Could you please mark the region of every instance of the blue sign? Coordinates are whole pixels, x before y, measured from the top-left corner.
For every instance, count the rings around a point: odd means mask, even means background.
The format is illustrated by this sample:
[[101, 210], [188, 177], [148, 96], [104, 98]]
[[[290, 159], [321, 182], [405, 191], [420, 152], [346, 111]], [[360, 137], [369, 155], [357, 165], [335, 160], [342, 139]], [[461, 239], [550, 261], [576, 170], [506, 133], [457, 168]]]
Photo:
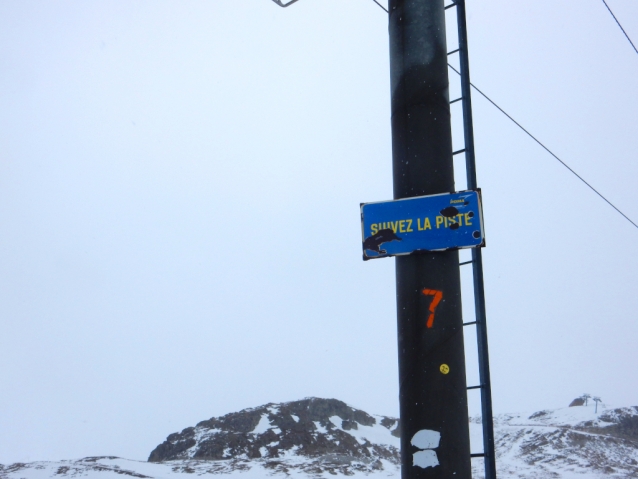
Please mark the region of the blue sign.
[[361, 204], [361, 213], [364, 260], [375, 258], [409, 254], [420, 251], [433, 251], [484, 246], [484, 236], [480, 190], [408, 198], [391, 201]]

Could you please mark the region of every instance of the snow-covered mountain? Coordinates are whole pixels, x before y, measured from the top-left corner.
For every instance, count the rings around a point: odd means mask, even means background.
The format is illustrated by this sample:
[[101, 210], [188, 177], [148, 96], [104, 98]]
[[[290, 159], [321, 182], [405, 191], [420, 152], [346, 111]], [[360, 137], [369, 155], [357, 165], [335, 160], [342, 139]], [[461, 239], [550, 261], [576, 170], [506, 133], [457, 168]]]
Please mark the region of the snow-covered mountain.
[[[593, 405], [541, 411], [530, 414], [509, 414], [499, 415], [494, 418], [497, 460], [497, 470], [500, 478], [563, 479], [604, 477], [609, 478], [638, 478], [638, 407], [610, 409], [598, 406], [598, 413]], [[480, 419], [471, 419], [471, 433], [480, 435]], [[483, 477], [482, 473], [473, 477]]]
[[[84, 476], [93, 479], [109, 479], [124, 475], [140, 478], [184, 478], [191, 474], [225, 476], [229, 479], [253, 479], [266, 477], [327, 478], [335, 475], [364, 476], [373, 479], [391, 476], [400, 477], [399, 456], [398, 421], [394, 418], [372, 415], [334, 399], [307, 398], [303, 400], [278, 404], [270, 404], [210, 419], [171, 435], [151, 452], [148, 462], [127, 460], [114, 457], [93, 457], [70, 461], [21, 463], [0, 467], [0, 479], [39, 479]], [[536, 412], [532, 414], [512, 414], [495, 416], [497, 466], [500, 479], [543, 479], [638, 478], [638, 407], [607, 409], [599, 405], [597, 414], [592, 406], [582, 406]], [[470, 429], [474, 444], [480, 444], [481, 428], [480, 419], [470, 418]], [[473, 461], [473, 478], [483, 478], [481, 459]]]
[[181, 433], [172, 434], [150, 454], [149, 461], [154, 462], [181, 460], [232, 460], [249, 462], [257, 460], [270, 470], [283, 471], [291, 468], [309, 472], [341, 472], [346, 474], [355, 470], [368, 473], [389, 468], [394, 471], [399, 461], [398, 419], [381, 416], [374, 416], [334, 399], [307, 398], [303, 400], [279, 404], [268, 404], [200, 422], [197, 426], [184, 429]]

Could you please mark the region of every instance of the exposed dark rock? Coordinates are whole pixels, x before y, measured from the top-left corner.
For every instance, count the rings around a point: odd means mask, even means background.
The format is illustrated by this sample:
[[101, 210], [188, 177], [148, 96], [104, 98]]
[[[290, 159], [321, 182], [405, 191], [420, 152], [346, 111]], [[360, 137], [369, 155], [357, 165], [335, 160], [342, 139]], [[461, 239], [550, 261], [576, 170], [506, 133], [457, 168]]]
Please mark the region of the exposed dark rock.
[[160, 462], [166, 457], [178, 457], [187, 450], [196, 445], [196, 441], [192, 438], [182, 438], [180, 434], [174, 433], [169, 436], [165, 442], [159, 445], [152, 451], [148, 460], [151, 462]]
[[360, 432], [362, 427], [381, 427], [396, 437], [398, 423], [397, 419], [380, 416], [376, 418], [364, 411], [353, 408], [341, 401], [334, 399], [307, 398], [299, 401], [277, 404], [270, 403], [260, 407], [248, 409], [199, 422], [196, 427], [185, 428], [181, 433], [173, 433], [149, 455], [149, 462], [158, 462], [188, 459], [213, 461], [243, 459], [276, 459], [289, 454], [311, 458], [342, 457], [371, 464], [383, 459], [396, 464], [399, 460], [398, 449], [390, 444], [374, 444], [351, 433]]
[[400, 420], [396, 418], [386, 417], [385, 416], [381, 418], [380, 424], [390, 430], [392, 435], [400, 439]]
[[[211, 419], [168, 436], [167, 440], [154, 450], [150, 459], [164, 464], [146, 465], [112, 456], [92, 457], [69, 461], [21, 463], [0, 466], [0, 479], [60, 479], [89, 478], [96, 479], [129, 476], [136, 479], [159, 479], [177, 473], [193, 474], [187, 477], [220, 475], [236, 477], [236, 472], [252, 470], [250, 477], [324, 479], [333, 475], [367, 477], [377, 479], [399, 476], [397, 432], [400, 426], [397, 419], [364, 413], [335, 400], [311, 398], [291, 403], [271, 404]], [[543, 410], [533, 414], [502, 414], [494, 417], [498, 475], [502, 479], [555, 479], [581, 477], [605, 477], [611, 479], [638, 478], [638, 407], [609, 409], [598, 403], [598, 414], [593, 406], [574, 409]], [[479, 417], [470, 418], [470, 427], [475, 435], [479, 431], [482, 423]], [[483, 478], [482, 464], [477, 461], [473, 466], [472, 478]]]
[[588, 432], [607, 435], [635, 441], [638, 447], [638, 407], [634, 406], [629, 408], [621, 408], [610, 410], [600, 415], [598, 419], [611, 425], [601, 426], [588, 422], [581, 424], [578, 429]]
[[537, 419], [546, 415], [549, 414], [549, 411], [545, 410], [544, 411], [540, 411], [533, 414], [529, 416], [529, 419]]
[[569, 404], [569, 407], [582, 406], [585, 404], [585, 399], [580, 397], [575, 399]]
[[346, 420], [342, 421], [342, 428], [345, 430], [354, 430], [358, 429], [358, 426], [356, 421], [355, 421]]

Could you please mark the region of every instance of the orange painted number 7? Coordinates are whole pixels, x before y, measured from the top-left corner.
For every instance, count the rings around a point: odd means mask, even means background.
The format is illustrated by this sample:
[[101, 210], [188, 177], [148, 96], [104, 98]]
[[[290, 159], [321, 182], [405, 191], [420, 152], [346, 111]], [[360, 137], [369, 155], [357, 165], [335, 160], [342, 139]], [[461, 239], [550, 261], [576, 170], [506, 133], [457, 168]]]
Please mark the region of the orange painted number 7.
[[442, 291], [429, 289], [423, 289], [422, 292], [425, 296], [433, 296], [432, 300], [429, 307], [430, 314], [426, 324], [428, 328], [432, 328], [434, 323], [435, 310], [439, 303], [442, 299], [443, 295]]

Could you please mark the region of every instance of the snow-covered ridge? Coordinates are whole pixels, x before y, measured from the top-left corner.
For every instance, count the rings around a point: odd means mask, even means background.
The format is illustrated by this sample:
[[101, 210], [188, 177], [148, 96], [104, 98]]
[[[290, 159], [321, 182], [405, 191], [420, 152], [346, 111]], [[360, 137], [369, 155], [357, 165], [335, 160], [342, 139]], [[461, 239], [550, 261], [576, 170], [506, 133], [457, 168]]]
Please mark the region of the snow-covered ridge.
[[[593, 405], [571, 407], [540, 411], [530, 414], [502, 414], [494, 417], [497, 460], [497, 468], [500, 478], [566, 479], [621, 478], [638, 478], [638, 407], [610, 409], [598, 406], [598, 413]], [[480, 442], [480, 419], [472, 418], [470, 427], [475, 444]], [[473, 470], [473, 478], [483, 478], [483, 472], [477, 464]]]
[[[133, 461], [114, 457], [93, 457], [72, 461], [37, 462], [0, 466], [0, 479], [64, 479], [71, 477], [94, 479], [113, 479], [128, 476], [141, 479], [169, 478], [186, 479], [186, 475], [221, 475], [230, 479], [260, 479], [270, 476], [292, 479], [331, 478], [337, 475], [377, 479], [400, 476], [398, 446], [398, 421], [394, 418], [369, 414], [334, 399], [309, 398], [300, 401], [262, 406], [210, 419], [171, 435], [151, 453], [150, 462]], [[607, 409], [599, 405], [596, 413], [594, 407], [581, 406], [521, 414], [503, 414], [495, 417], [498, 478], [504, 479], [603, 479], [638, 478], [638, 407]], [[479, 418], [470, 418], [470, 431], [474, 448], [481, 444], [481, 426]], [[473, 479], [483, 478], [482, 461], [476, 458], [473, 462]]]
[[341, 464], [328, 458], [311, 460], [307, 460], [297, 457], [284, 458], [275, 464], [269, 461], [261, 459], [246, 460], [234, 459], [218, 461], [185, 460], [153, 463], [106, 456], [86, 458], [72, 461], [46, 461], [14, 464], [9, 466], [0, 466], [0, 477], [4, 479], [64, 479], [71, 478], [106, 479], [127, 479], [127, 476], [140, 479], [192, 479], [197, 476], [210, 475], [227, 479], [262, 479], [273, 476], [283, 479], [334, 479], [335, 475], [348, 477], [354, 479], [380, 479], [400, 475], [398, 468], [395, 464], [381, 460], [383, 468], [371, 471], [366, 469], [366, 463], [355, 461], [345, 464]]
[[342, 464], [363, 463], [356, 468], [369, 471], [384, 469], [384, 461], [395, 466], [399, 463], [398, 419], [372, 415], [334, 399], [307, 398], [302, 400], [278, 404], [268, 404], [200, 422], [195, 426], [171, 435], [150, 454], [149, 462], [159, 462], [181, 460], [219, 460], [230, 459], [243, 461], [260, 459], [273, 464], [283, 459], [302, 458], [306, 461], [320, 458], [324, 465], [330, 462]]

